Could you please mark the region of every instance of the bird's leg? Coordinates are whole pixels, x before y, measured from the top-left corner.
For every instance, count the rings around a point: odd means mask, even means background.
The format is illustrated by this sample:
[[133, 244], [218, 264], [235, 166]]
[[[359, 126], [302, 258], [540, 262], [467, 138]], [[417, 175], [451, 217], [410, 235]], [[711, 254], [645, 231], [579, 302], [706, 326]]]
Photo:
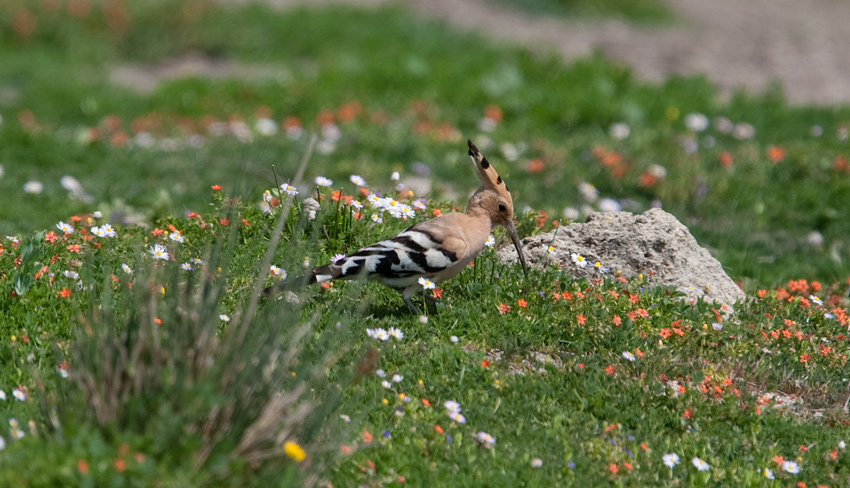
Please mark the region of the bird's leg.
[[405, 304], [410, 310], [413, 313], [418, 315], [420, 312], [419, 308], [414, 305], [411, 299], [415, 293], [418, 287], [409, 287], [402, 291], [402, 299]]

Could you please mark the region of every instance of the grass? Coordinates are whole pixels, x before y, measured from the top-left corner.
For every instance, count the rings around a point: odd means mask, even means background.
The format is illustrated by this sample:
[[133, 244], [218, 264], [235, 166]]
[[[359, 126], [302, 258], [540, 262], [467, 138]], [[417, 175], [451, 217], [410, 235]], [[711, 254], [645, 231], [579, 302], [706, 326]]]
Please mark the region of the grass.
[[[0, 246], [0, 388], [8, 397], [0, 405], [0, 479], [4, 485], [231, 486], [332, 482], [335, 486], [391, 484], [473, 486], [782, 486], [799, 482], [840, 486], [848, 483], [846, 387], [847, 225], [841, 214], [847, 192], [846, 108], [789, 107], [778, 91], [761, 96], [742, 94], [723, 104], [704, 78], [673, 78], [661, 85], [643, 84], [622, 67], [596, 56], [565, 67], [559, 60], [453, 32], [440, 24], [417, 21], [400, 9], [273, 11], [261, 6], [230, 8], [190, 1], [163, 5], [135, 2], [105, 15], [97, 4], [86, 14], [50, 10], [50, 1], [0, 6], [0, 46], [0, 195]], [[706, 304], [687, 305], [662, 289], [645, 288], [640, 279], [577, 280], [557, 268], [536, 269], [526, 279], [518, 268], [500, 265], [491, 249], [480, 254], [473, 267], [442, 286], [443, 303], [421, 318], [406, 312], [396, 293], [371, 283], [338, 283], [278, 300], [257, 298], [256, 287], [274, 283], [264, 259], [296, 276], [303, 268], [392, 235], [412, 223], [461, 204], [474, 184], [462, 149], [465, 136], [475, 140], [512, 188], [521, 236], [541, 231], [536, 218], [545, 211], [544, 230], [563, 214], [604, 204], [578, 190], [586, 182], [627, 210], [643, 211], [656, 200], [685, 223], [754, 297], [723, 320]], [[251, 81], [192, 78], [163, 82], [149, 95], [109, 83], [108, 69], [118, 63], [155, 62], [187, 52], [281, 68], [286, 76]], [[370, 189], [393, 195], [392, 171], [433, 180], [426, 207], [406, 222], [388, 216], [377, 225], [367, 204], [358, 220], [350, 207], [332, 198], [334, 190], [365, 200], [347, 176], [360, 173]], [[304, 214], [315, 185], [302, 184], [286, 212], [276, 185], [293, 180], [313, 138], [317, 134], [305, 178], [332, 177], [313, 222]], [[384, 342], [366, 337], [365, 328], [400, 329], [404, 337]], [[285, 409], [259, 408], [303, 388]], [[92, 226], [114, 225], [116, 238], [92, 236]], [[458, 401], [465, 422], [450, 418], [443, 404]], [[163, 244], [172, 260], [154, 260], [148, 249]], [[677, 453], [682, 463], [670, 469], [661, 462], [664, 454]], [[800, 474], [785, 472], [778, 457], [799, 464]], [[37, 20], [33, 31], [20, 19], [24, 8]], [[265, 212], [262, 204], [266, 190], [279, 199]], [[23, 190], [29, 180], [43, 183], [40, 194]], [[691, 112], [708, 116], [710, 127], [700, 128]], [[477, 437], [482, 431], [497, 439], [490, 449]], [[711, 467], [698, 472], [690, 461], [698, 456]], [[56, 226], [60, 220], [75, 227], [67, 237]], [[204, 261], [188, 271], [179, 268], [193, 257]], [[820, 246], [808, 242], [813, 231], [823, 236]], [[186, 349], [205, 361], [186, 362]]]
[[568, 18], [587, 19], [617, 18], [631, 22], [649, 24], [673, 21], [673, 14], [663, 0], [603, 0], [599, 1], [587, 0], [497, 0], [503, 4], [537, 15], [556, 15]]

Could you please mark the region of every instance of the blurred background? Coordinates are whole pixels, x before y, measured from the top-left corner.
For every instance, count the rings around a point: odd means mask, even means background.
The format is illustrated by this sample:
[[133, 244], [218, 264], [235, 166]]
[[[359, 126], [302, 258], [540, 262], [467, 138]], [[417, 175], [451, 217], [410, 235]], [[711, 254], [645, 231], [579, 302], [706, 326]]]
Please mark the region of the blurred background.
[[850, 35], [842, 20], [850, 17], [850, 3], [836, 1], [556, 0], [299, 1], [123, 0], [8, 0], [0, 6], [0, 147], [0, 232], [13, 235], [51, 227], [72, 214], [100, 211], [116, 224], [145, 224], [160, 216], [189, 213], [206, 204], [210, 185], [221, 184], [232, 194], [258, 199], [263, 190], [290, 179], [313, 134], [318, 140], [306, 180], [325, 175], [346, 193], [349, 174], [360, 174], [372, 187], [394, 192], [393, 172], [400, 172], [403, 186], [417, 197], [454, 200], [462, 205], [475, 184], [465, 164], [464, 140], [471, 137], [492, 159], [502, 161], [521, 214], [547, 222], [581, 220], [591, 211], [641, 211], [660, 206], [682, 220], [740, 283], [771, 285], [793, 278], [844, 279], [850, 270], [850, 223], [842, 216], [848, 204], [848, 126], [848, 58], [841, 53]]

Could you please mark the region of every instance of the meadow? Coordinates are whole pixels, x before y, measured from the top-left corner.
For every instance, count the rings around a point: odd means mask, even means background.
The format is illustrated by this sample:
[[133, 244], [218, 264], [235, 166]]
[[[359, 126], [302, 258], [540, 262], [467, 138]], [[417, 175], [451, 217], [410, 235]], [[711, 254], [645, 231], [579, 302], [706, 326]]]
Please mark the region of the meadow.
[[[226, 6], [205, 2], [19, 1], [0, 5], [0, 359], [0, 483], [4, 486], [427, 486], [845, 486], [850, 480], [847, 367], [850, 222], [843, 216], [850, 196], [850, 107], [790, 107], [778, 87], [768, 93], [721, 100], [705, 78], [672, 78], [660, 85], [645, 84], [620, 65], [598, 55], [572, 64], [417, 19], [399, 7], [273, 10], [262, 5]], [[527, 276], [486, 249], [468, 271], [428, 292], [442, 301], [411, 314], [396, 293], [372, 283], [345, 282], [264, 298], [261, 289], [393, 234], [420, 220], [461, 208], [476, 185], [464, 148], [467, 137], [476, 143], [512, 188], [520, 236], [544, 232], [601, 209], [640, 212], [657, 205], [678, 217], [752, 298], [728, 315], [718, 305], [681, 302], [672, 290], [648, 287], [643, 277], [576, 280], [565, 267], [534, 268]], [[156, 67], [189, 52], [217, 66], [239, 63], [232, 76], [165, 79], [148, 92], [114, 82], [109, 75], [118, 66]], [[404, 213], [375, 203], [393, 197]], [[510, 244], [498, 230], [495, 245]]]

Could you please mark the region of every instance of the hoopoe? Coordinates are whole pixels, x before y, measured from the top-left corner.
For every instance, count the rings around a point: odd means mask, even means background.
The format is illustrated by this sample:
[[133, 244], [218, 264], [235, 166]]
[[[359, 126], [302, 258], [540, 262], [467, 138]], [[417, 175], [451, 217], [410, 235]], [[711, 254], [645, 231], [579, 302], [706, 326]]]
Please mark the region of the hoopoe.
[[264, 294], [269, 295], [278, 291], [339, 279], [355, 279], [361, 277], [378, 282], [401, 292], [403, 301], [411, 310], [416, 310], [410, 298], [423, 288], [419, 280], [424, 277], [435, 284], [453, 277], [463, 270], [484, 247], [494, 227], [499, 224], [506, 228], [518, 253], [523, 270], [527, 273], [527, 267], [518, 235], [513, 222], [513, 206], [511, 194], [503, 180], [472, 142], [468, 140], [469, 152], [482, 185], [471, 197], [465, 212], [448, 213], [413, 225], [394, 237], [363, 248], [332, 263], [313, 268], [311, 274], [265, 289]]

